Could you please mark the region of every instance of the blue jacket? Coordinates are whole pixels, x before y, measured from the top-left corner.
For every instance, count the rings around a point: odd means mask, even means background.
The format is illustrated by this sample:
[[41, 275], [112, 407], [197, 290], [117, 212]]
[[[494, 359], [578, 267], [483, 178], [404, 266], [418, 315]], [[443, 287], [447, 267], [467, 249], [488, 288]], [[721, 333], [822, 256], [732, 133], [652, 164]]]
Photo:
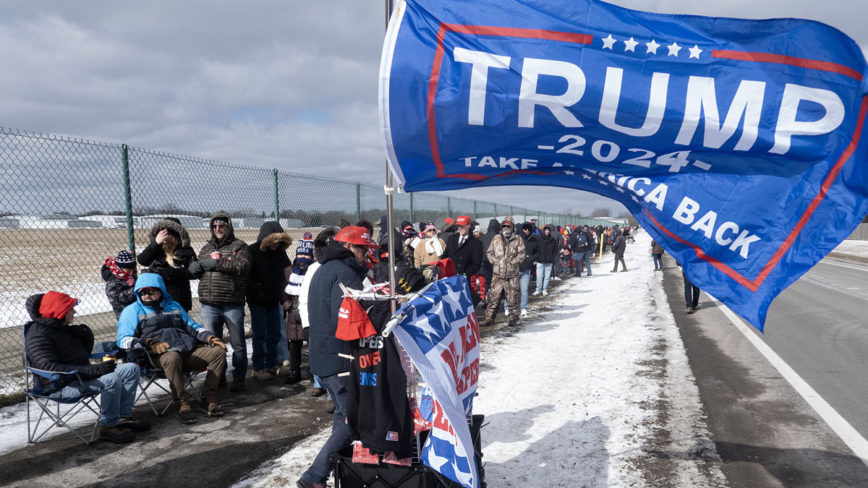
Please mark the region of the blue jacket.
[[[177, 348], [182, 355], [192, 352], [202, 343], [206, 343], [212, 334], [190, 318], [186, 311], [168, 294], [162, 277], [153, 273], [144, 273], [135, 282], [136, 302], [125, 307], [118, 321], [118, 330], [117, 345], [124, 349], [129, 349], [139, 344], [144, 345], [145, 340], [151, 338], [158, 342], [166, 342], [173, 348]], [[141, 288], [159, 288], [164, 296], [160, 304], [153, 308], [144, 305], [138, 295]]]

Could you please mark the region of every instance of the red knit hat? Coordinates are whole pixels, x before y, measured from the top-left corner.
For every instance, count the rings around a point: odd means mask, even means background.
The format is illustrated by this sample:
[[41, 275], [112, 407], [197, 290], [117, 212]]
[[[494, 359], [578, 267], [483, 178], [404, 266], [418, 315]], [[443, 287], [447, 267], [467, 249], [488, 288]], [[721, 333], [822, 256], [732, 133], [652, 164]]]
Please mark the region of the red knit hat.
[[39, 312], [42, 317], [47, 318], [63, 319], [64, 316], [77, 305], [79, 300], [63, 293], [52, 291], [48, 291], [43, 297], [40, 304]]

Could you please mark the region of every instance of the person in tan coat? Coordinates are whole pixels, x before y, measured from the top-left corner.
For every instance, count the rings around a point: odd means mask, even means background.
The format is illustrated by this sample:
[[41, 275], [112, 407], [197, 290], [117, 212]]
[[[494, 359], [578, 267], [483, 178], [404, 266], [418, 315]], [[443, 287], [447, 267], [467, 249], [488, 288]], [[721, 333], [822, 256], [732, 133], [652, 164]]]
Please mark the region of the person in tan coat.
[[439, 260], [445, 254], [446, 246], [445, 242], [437, 236], [437, 230], [433, 223], [429, 223], [425, 230], [425, 239], [417, 244], [414, 254], [414, 260], [416, 267], [435, 262]]

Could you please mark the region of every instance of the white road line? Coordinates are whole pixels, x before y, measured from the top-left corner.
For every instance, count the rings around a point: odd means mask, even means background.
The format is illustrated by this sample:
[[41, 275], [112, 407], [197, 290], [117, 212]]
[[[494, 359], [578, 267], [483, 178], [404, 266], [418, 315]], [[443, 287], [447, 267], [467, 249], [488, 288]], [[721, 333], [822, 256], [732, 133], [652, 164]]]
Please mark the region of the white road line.
[[862, 271], [868, 271], [868, 267], [855, 265], [851, 265], [835, 261], [830, 258], [821, 260], [818, 264], [832, 265], [833, 266], [842, 267]]
[[863, 437], [830, 405], [778, 355], [764, 342], [758, 337], [748, 325], [725, 305], [712, 297], [726, 316], [794, 388], [832, 429], [863, 462], [868, 466], [868, 441]]

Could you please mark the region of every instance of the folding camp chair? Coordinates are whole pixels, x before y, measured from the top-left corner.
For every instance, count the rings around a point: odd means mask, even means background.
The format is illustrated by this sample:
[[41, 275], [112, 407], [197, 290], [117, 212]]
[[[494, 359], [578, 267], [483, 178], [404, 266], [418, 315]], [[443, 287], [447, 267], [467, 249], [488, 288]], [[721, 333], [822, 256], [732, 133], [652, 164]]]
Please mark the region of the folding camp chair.
[[[28, 435], [28, 444], [34, 444], [55, 426], [63, 426], [88, 445], [93, 443], [99, 425], [100, 407], [98, 398], [99, 392], [87, 393], [80, 396], [64, 398], [52, 398], [44, 393], [36, 375], [50, 381], [65, 384], [82, 380], [77, 371], [71, 372], [60, 372], [41, 370], [31, 367], [26, 354], [26, 333], [29, 327], [26, 323], [22, 329], [22, 356], [25, 373], [25, 386], [24, 390], [26, 398]], [[84, 410], [88, 410], [96, 416], [89, 440], [81, 435], [70, 425], [70, 421]], [[30, 408], [32, 402], [40, 407], [40, 412], [33, 426]], [[39, 430], [45, 416], [47, 425], [40, 434]]]
[[[137, 403], [143, 396], [157, 417], [158, 416], [163, 416], [174, 403], [174, 400], [171, 395], [171, 390], [156, 380], [166, 379], [165, 371], [146, 348], [137, 348], [127, 351], [130, 357], [136, 357], [136, 361], [140, 367], [140, 392], [136, 400]], [[147, 391], [151, 385], [155, 385], [160, 390], [169, 396], [170, 402], [159, 412]], [[194, 398], [201, 403], [201, 398], [195, 390], [193, 383], [196, 377], [201, 371], [183, 372], [185, 387]]]

